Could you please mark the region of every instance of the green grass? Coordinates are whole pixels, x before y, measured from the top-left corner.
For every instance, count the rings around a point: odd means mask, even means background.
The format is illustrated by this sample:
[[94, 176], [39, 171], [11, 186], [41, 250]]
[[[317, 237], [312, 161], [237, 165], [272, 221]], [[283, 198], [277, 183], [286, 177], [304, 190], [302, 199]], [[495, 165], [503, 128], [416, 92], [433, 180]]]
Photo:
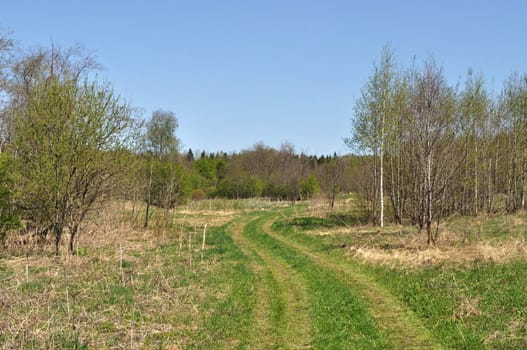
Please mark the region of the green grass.
[[212, 293], [204, 300], [204, 306], [201, 313], [202, 325], [199, 332], [199, 336], [193, 338], [189, 345], [192, 348], [209, 349], [213, 348], [222, 349], [234, 348], [239, 349], [247, 348], [250, 335], [250, 328], [254, 321], [252, 312], [255, 304], [255, 298], [253, 286], [255, 282], [255, 276], [248, 266], [248, 258], [234, 245], [230, 236], [226, 230], [226, 226], [211, 230], [209, 243], [213, 247], [206, 252], [207, 259], [215, 260], [221, 266], [220, 270], [200, 282], [209, 287]]
[[245, 235], [250, 239], [263, 246], [278, 258], [282, 259], [304, 276], [309, 290], [314, 329], [313, 346], [318, 349], [379, 349], [388, 348], [388, 344], [378, 331], [371, 317], [365, 310], [364, 306], [351, 292], [348, 286], [333, 273], [318, 266], [306, 256], [295, 250], [282, 244], [271, 237], [262, 233], [261, 225], [268, 218], [262, 215], [260, 218], [251, 222], [246, 226]]
[[[457, 349], [527, 349], [527, 262], [516, 260], [502, 263], [477, 261], [467, 266], [456, 264], [429, 265], [416, 268], [391, 267], [372, 265], [358, 265], [360, 270], [373, 277], [415, 313], [445, 347]], [[274, 230], [316, 251], [321, 252], [334, 259], [345, 261], [344, 247], [368, 241], [371, 246], [382, 247], [393, 243], [397, 237], [404, 238], [410, 233], [392, 231], [390, 227], [384, 229], [384, 233], [371, 226], [371, 232], [354, 232], [352, 228], [349, 233], [324, 236], [309, 235], [310, 230], [322, 229], [328, 226], [327, 221], [319, 221], [320, 225], [314, 225], [318, 221], [310, 218], [290, 219], [284, 218], [272, 224]], [[520, 238], [526, 234], [525, 215], [505, 215], [487, 219], [482, 221], [482, 239], [493, 242]], [[470, 243], [477, 235], [481, 219], [459, 217], [448, 220], [445, 227], [450, 230], [464, 230]], [[307, 222], [311, 225], [298, 225]]]
[[[250, 213], [259, 203], [247, 201], [215, 201], [196, 204], [196, 213], [174, 215], [185, 222], [173, 226], [162, 238], [158, 231], [99, 243], [79, 248], [79, 255], [70, 259], [56, 259], [44, 253], [36, 253], [29, 258], [29, 281], [26, 281], [24, 255], [1, 255], [0, 263], [0, 348], [108, 349], [115, 348], [248, 349], [259, 347], [254, 338], [258, 324], [259, 298], [265, 296], [268, 333], [272, 335], [266, 348], [286, 348], [288, 343], [283, 328], [288, 319], [284, 286], [253, 250], [241, 250], [231, 239], [230, 225], [209, 226], [203, 260], [200, 252], [203, 209], [212, 219], [215, 209], [234, 211], [220, 219], [253, 220], [246, 227], [244, 236], [266, 252], [266, 259], [271, 258], [295, 271], [296, 282], [304, 282], [313, 334], [309, 344], [318, 349], [364, 349], [389, 347], [364, 305], [351, 291], [343, 276], [328, 270], [297, 250], [262, 232], [262, 224], [279, 211], [285, 214], [272, 225], [276, 232], [340, 264], [351, 263], [345, 254], [349, 246], [366, 244], [381, 249], [398, 249], [401, 241], [415, 234], [415, 228], [389, 226], [383, 229], [360, 224], [361, 220], [353, 215], [340, 212], [323, 218], [304, 217], [305, 205]], [[466, 266], [444, 263], [413, 268], [376, 266], [353, 262], [354, 268], [372, 278], [387, 289], [405, 306], [410, 309], [444, 346], [455, 349], [527, 349], [527, 261], [517, 260], [504, 263], [474, 262]], [[446, 220], [442, 227], [451, 232], [458, 232], [466, 238], [455, 243], [461, 246], [477, 240], [481, 228], [483, 241], [495, 244], [509, 240], [527, 239], [527, 215], [503, 215], [486, 219], [457, 217]], [[198, 233], [193, 236], [192, 266], [189, 265], [188, 234], [196, 224]], [[318, 231], [335, 232], [326, 236], [313, 235]], [[181, 226], [184, 230], [182, 250], [179, 243]], [[266, 209], [275, 203], [264, 203]]]
[[441, 266], [410, 270], [392, 269], [370, 266], [371, 272], [418, 315], [444, 344], [454, 349], [516, 349], [527, 348], [527, 274], [527, 262], [516, 261], [502, 264], [492, 263], [484, 264], [480, 263], [470, 268], [445, 268]]
[[0, 348], [52, 348], [56, 349], [115, 348], [140, 348], [157, 349], [175, 346], [187, 349], [246, 348], [254, 320], [252, 314], [255, 298], [252, 288], [256, 278], [248, 266], [248, 260], [233, 243], [225, 227], [211, 227], [208, 232], [206, 249], [201, 260], [200, 247], [202, 235], [194, 235], [193, 265], [189, 267], [187, 234], [181, 252], [177, 232], [156, 244], [139, 240], [122, 241], [123, 259], [120, 258], [121, 245], [119, 241], [104, 242], [100, 247], [90, 246], [83, 255], [76, 257], [69, 262], [36, 254], [30, 258], [29, 281], [25, 282], [24, 264], [16, 255], [10, 264], [8, 255], [0, 261], [0, 275], [5, 278], [0, 289]]

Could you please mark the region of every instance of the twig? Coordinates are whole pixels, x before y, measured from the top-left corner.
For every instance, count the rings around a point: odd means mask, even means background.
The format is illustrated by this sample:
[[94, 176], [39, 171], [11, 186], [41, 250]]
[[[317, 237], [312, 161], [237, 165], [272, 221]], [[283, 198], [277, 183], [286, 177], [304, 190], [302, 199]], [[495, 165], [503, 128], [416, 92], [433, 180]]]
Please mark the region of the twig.
[[65, 265], [64, 268], [64, 278], [66, 289], [66, 293], [67, 311], [68, 317], [70, 317], [70, 310], [69, 293], [69, 289], [67, 275], [67, 270]]
[[188, 251], [189, 249], [189, 266], [192, 267], [192, 230], [189, 230]]
[[203, 231], [202, 243], [201, 248], [201, 263], [203, 260], [203, 252], [205, 248], [206, 239], [206, 235], [207, 223], [205, 223]]
[[13, 275], [4, 278], [0, 280], [0, 282], [5, 282], [10, 280], [14, 278], [15, 276], [16, 278], [16, 273], [11, 274]]
[[201, 250], [204, 250], [205, 249], [206, 237], [207, 223], [205, 223], [203, 231], [202, 243]]
[[26, 251], [25, 258], [25, 264], [26, 262], [25, 266], [26, 282], [27, 284], [29, 281], [29, 266], [28, 255]]
[[123, 255], [122, 242], [120, 242], [120, 269], [121, 283], [124, 283], [123, 263]]

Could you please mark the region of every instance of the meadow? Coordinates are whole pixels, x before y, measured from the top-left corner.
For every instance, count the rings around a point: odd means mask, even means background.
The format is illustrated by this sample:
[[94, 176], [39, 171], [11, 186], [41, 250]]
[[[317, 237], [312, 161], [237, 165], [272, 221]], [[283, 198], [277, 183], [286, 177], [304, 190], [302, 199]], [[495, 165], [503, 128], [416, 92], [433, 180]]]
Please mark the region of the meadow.
[[84, 228], [75, 254], [55, 257], [52, 247], [14, 246], [0, 254], [0, 348], [53, 349], [409, 349], [516, 349], [527, 347], [527, 245], [526, 214], [485, 217], [453, 217], [440, 224], [440, 240], [435, 248], [426, 247], [426, 236], [412, 226], [388, 225], [382, 229], [362, 222], [349, 197], [341, 197], [333, 211], [328, 211], [324, 202], [316, 200], [296, 203], [261, 200], [216, 200], [198, 201], [172, 211], [167, 223], [160, 210], [154, 212], [153, 225], [147, 230], [140, 228], [139, 218], [132, 217], [128, 203], [115, 203], [100, 214], [92, 217]]

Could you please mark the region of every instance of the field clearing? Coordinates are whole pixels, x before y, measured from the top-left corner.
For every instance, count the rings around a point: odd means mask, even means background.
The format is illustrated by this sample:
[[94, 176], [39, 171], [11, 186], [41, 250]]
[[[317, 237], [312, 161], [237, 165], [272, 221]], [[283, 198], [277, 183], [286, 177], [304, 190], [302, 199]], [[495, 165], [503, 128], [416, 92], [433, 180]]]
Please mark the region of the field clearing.
[[[322, 201], [297, 203], [245, 200], [241, 201], [204, 201], [171, 211], [167, 227], [161, 209], [155, 209], [150, 230], [139, 229], [142, 219], [131, 220], [129, 203], [116, 204], [91, 220], [84, 228], [76, 255], [54, 257], [52, 248], [14, 249], [0, 254], [0, 348], [100, 349], [179, 349], [366, 348], [379, 349], [426, 348], [515, 349], [527, 347], [527, 261], [525, 215], [488, 217], [455, 217], [440, 225], [441, 237], [437, 248], [426, 248], [424, 235], [419, 236], [415, 228], [389, 225], [382, 229], [361, 223], [353, 214], [353, 201], [340, 201], [336, 211], [327, 212]], [[202, 238], [207, 223], [205, 245]]]

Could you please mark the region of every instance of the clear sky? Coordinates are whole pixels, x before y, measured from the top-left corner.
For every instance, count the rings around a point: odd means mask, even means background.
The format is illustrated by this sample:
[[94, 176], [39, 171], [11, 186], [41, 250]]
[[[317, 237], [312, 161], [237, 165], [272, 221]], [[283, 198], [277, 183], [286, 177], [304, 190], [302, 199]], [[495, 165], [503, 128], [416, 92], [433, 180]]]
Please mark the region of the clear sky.
[[414, 56], [418, 63], [432, 55], [443, 68], [450, 83], [462, 82], [468, 68], [484, 75], [489, 88], [498, 93], [504, 80], [514, 71], [527, 74], [527, 1], [333, 1], [241, 0], [237, 1], [83, 0], [12, 0], [0, 2], [0, 29], [13, 31], [13, 38], [25, 47], [50, 46], [51, 41], [63, 48], [78, 43], [95, 54], [105, 69], [100, 75], [112, 83], [118, 93], [134, 106], [143, 108], [147, 117], [156, 109], [172, 110], [177, 116], [180, 124], [177, 134], [187, 149], [213, 151], [237, 151], [248, 148], [260, 141], [275, 148], [285, 141], [292, 143], [297, 150], [312, 154], [343, 154], [349, 151], [342, 140], [350, 134], [354, 103], [384, 45], [389, 42], [403, 65], [409, 66]]

